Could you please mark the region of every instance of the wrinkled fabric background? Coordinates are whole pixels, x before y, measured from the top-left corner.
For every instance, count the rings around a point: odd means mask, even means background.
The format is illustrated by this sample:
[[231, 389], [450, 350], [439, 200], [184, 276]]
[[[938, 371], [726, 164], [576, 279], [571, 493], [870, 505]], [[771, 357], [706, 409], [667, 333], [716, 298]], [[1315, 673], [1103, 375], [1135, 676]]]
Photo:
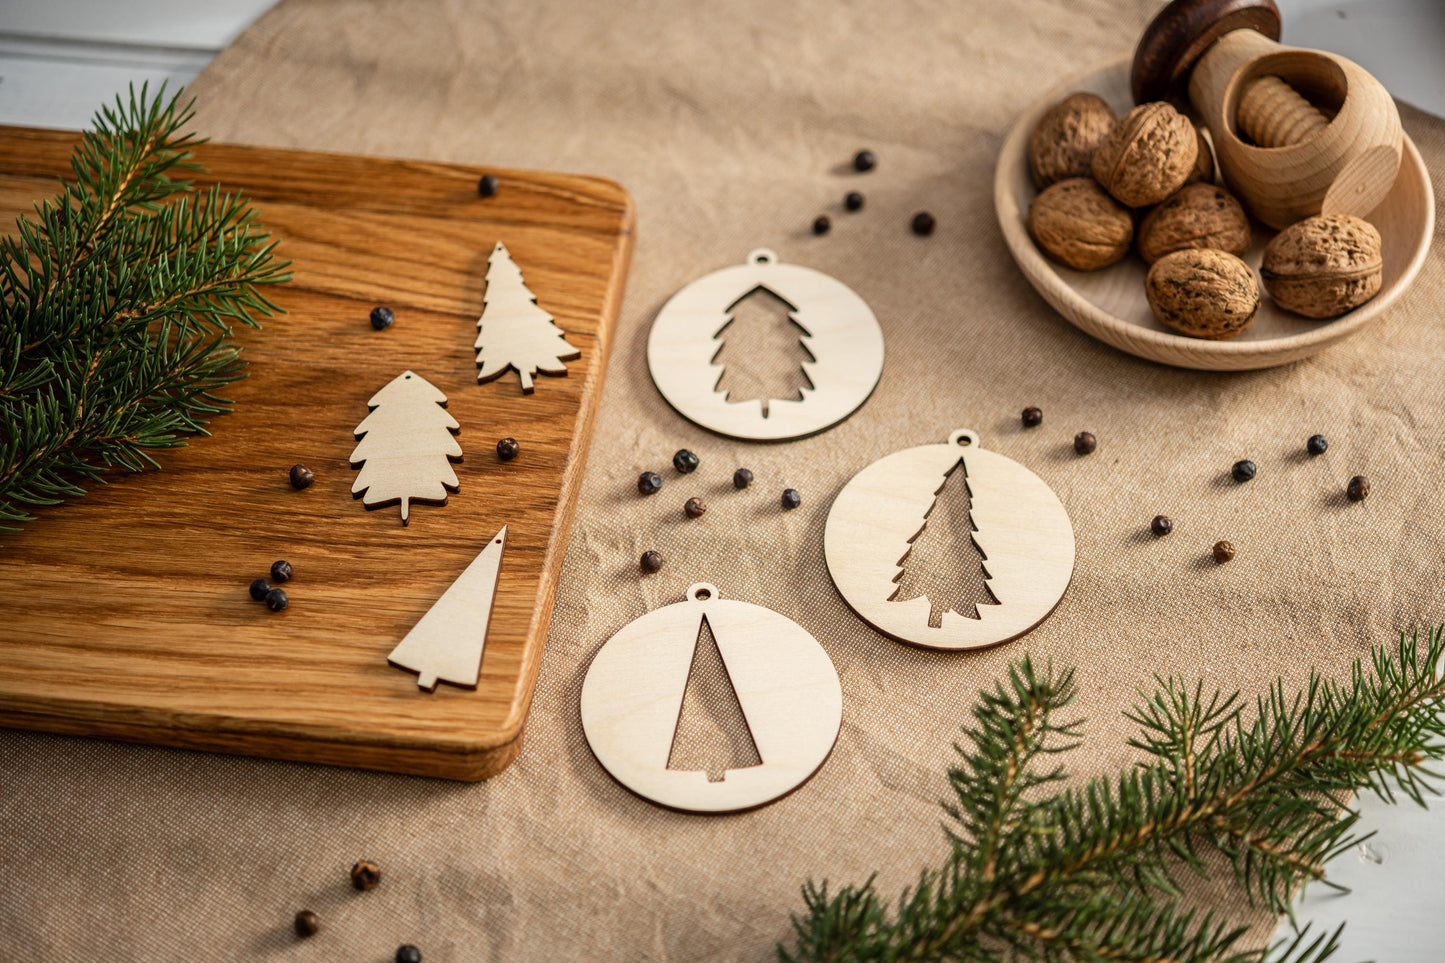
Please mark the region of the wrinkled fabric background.
[[[625, 183], [637, 201], [639, 232], [632, 273], [525, 745], [518, 762], [490, 782], [472, 785], [0, 731], [0, 958], [20, 960], [388, 960], [399, 942], [419, 943], [429, 960], [763, 960], [786, 934], [802, 880], [860, 881], [876, 868], [882, 890], [895, 893], [942, 852], [940, 801], [953, 739], [977, 692], [1022, 653], [1078, 666], [1089, 741], [1070, 764], [1088, 774], [1128, 761], [1121, 711], [1156, 672], [1254, 690], [1279, 673], [1296, 681], [1314, 664], [1333, 671], [1408, 625], [1445, 618], [1441, 503], [1445, 250], [1438, 242], [1413, 288], [1378, 326], [1307, 362], [1248, 375], [1197, 373], [1148, 364], [1100, 345], [1063, 322], [1035, 295], [1007, 255], [994, 218], [991, 187], [996, 153], [1013, 117], [1062, 78], [1128, 52], [1157, 4], [1146, 0], [587, 3], [286, 0], [243, 35], [195, 82], [200, 131], [224, 141], [601, 174]], [[843, 731], [831, 761], [795, 795], [754, 813], [710, 819], [662, 811], [621, 790], [592, 759], [580, 729], [577, 693], [590, 656], [616, 629], [703, 579], [808, 626], [838, 666], [846, 698]], [[849, 613], [828, 580], [821, 538], [829, 500], [857, 469], [899, 447], [937, 441], [963, 426], [1049, 481], [1071, 513], [1079, 545], [1074, 583], [1057, 612], [1027, 638], [992, 651], [951, 657], [886, 642]], [[647, 327], [662, 302], [681, 285], [762, 245], [846, 281], [874, 307], [887, 336], [887, 368], [874, 398], [845, 424], [807, 441], [761, 447], [714, 438], [677, 417], [652, 388], [643, 359]], [[1404, 124], [1434, 171], [1445, 171], [1445, 123], [1404, 107]], [[379, 861], [386, 878], [372, 894], [351, 891], [345, 872], [361, 856]], [[290, 932], [292, 914], [305, 906], [322, 915], [323, 932], [302, 944]], [[667, 464], [679, 446], [697, 451], [704, 467], [684, 481]], [[661, 496], [638, 499], [633, 480], [646, 467], [665, 474]], [[1365, 504], [1345, 502], [1344, 481], [1361, 472], [1375, 487]], [[844, 165], [864, 145], [878, 152], [878, 170], [858, 177]], [[685, 523], [678, 507], [694, 492], [713, 503], [705, 520]], [[907, 220], [925, 207], [939, 219], [933, 238], [911, 236]], [[1258, 479], [1236, 487], [1225, 474], [1241, 456], [1259, 463]], [[668, 558], [661, 574], [640, 578], [635, 560], [648, 547]], [[1076, 459], [1068, 443], [1081, 428], [1099, 435], [1097, 454]], [[1227, 567], [1206, 560], [1215, 540], [1230, 538], [1240, 553]], [[1331, 440], [1327, 456], [1305, 459], [1303, 439], [1318, 430]], [[1155, 541], [1146, 525], [1160, 511], [1175, 518], [1175, 534]], [[1017, 413], [1029, 404], [1045, 410], [1043, 427], [1023, 433]], [[783, 486], [802, 490], [803, 508], [783, 514], [775, 502]], [[841, 196], [854, 186], [868, 194], [864, 212], [842, 214]], [[738, 464], [758, 476], [746, 494], [727, 487]], [[834, 231], [817, 239], [807, 229], [817, 212], [833, 215]]]

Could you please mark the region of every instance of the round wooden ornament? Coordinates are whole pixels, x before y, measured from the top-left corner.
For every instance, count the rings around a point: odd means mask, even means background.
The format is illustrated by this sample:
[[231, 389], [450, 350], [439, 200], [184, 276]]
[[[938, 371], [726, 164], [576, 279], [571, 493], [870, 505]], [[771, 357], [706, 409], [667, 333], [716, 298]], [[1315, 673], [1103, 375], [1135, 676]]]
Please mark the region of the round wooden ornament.
[[[720, 269], [690, 283], [664, 304], [651, 329], [647, 351], [650, 373], [661, 394], [682, 416], [718, 434], [749, 440], [789, 440], [816, 434], [847, 418], [868, 399], [881, 377], [884, 355], [883, 334], [871, 309], [854, 291], [830, 276], [809, 268], [780, 262], [773, 250], [759, 249], [749, 254], [744, 264]], [[807, 381], [798, 398], [732, 401], [720, 386], [725, 366], [714, 362], [722, 345], [719, 337], [739, 302], [761, 289], [787, 304], [790, 319], [803, 331], [799, 340], [812, 360], [801, 364]]]
[[[721, 598], [713, 585], [699, 582], [688, 589], [685, 601], [654, 610], [621, 628], [597, 653], [587, 671], [581, 694], [581, 716], [588, 744], [601, 765], [627, 789], [661, 806], [698, 813], [734, 812], [764, 805], [797, 788], [818, 770], [831, 752], [841, 726], [842, 694], [836, 670], [818, 641], [797, 623], [762, 606]], [[704, 620], [710, 628], [761, 764], [726, 770], [720, 781], [710, 781], [705, 771], [668, 769], [695, 649]]]
[[[841, 595], [854, 611], [878, 630], [902, 642], [942, 650], [980, 648], [1006, 642], [1032, 629], [1056, 607], [1071, 579], [1076, 548], [1070, 520], [1059, 498], [1038, 476], [1010, 458], [982, 448], [976, 431], [958, 430], [945, 443], [915, 447], [890, 454], [863, 469], [849, 481], [834, 500], [825, 527], [825, 555], [830, 574]], [[951, 589], [942, 598], [904, 585], [912, 557], [929, 526], [951, 524], [970, 534], [972, 558], [947, 560], [958, 569], [946, 575], [982, 575], [972, 599]], [[961, 518], [939, 517], [947, 489], [957, 494], [946, 502]], [[966, 571], [969, 565], [981, 565], [981, 573]]]

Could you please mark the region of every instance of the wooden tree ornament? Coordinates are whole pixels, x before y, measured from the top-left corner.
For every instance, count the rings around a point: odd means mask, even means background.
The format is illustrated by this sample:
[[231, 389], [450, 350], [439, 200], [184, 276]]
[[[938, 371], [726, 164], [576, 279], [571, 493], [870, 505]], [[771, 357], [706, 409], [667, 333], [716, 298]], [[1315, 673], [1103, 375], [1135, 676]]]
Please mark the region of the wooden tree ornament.
[[397, 667], [418, 673], [417, 686], [428, 691], [434, 690], [439, 680], [474, 688], [477, 684], [507, 533], [505, 525], [390, 653], [387, 660]]
[[564, 332], [553, 323], [553, 316], [538, 306], [521, 273], [504, 244], [499, 241], [489, 258], [483, 313], [478, 321], [479, 332], [474, 346], [477, 350], [478, 382], [487, 382], [514, 368], [518, 372], [522, 391], [529, 394], [534, 390], [533, 375], [540, 371], [554, 375], [564, 375], [568, 372], [564, 361], [580, 358], [581, 351], [566, 341]]
[[[650, 374], [662, 395], [681, 415], [711, 431], [748, 440], [786, 440], [816, 434], [847, 418], [869, 398], [881, 375], [884, 355], [883, 334], [871, 309], [856, 293], [832, 277], [812, 269], [780, 262], [774, 252], [762, 248], [751, 253], [744, 264], [721, 269], [698, 279], [677, 292], [660, 311], [650, 332], [647, 351]], [[761, 288], [787, 303], [810, 360], [802, 364], [807, 381], [799, 397], [733, 400], [720, 387], [725, 368], [718, 361], [721, 335], [738, 303]]]
[[445, 504], [449, 493], [459, 491], [459, 483], [450, 462], [462, 460], [462, 451], [453, 434], [460, 431], [457, 421], [445, 410], [446, 396], [422, 377], [408, 370], [391, 381], [368, 401], [370, 412], [354, 431], [359, 442], [350, 457], [351, 467], [361, 469], [352, 487], [353, 496], [361, 498], [369, 510], [399, 502], [402, 524], [408, 524], [410, 501]]
[[[946, 444], [921, 446], [892, 453], [852, 477], [833, 502], [825, 528], [825, 554], [829, 571], [841, 595], [857, 614], [880, 631], [903, 642], [935, 649], [970, 649], [1003, 643], [1031, 630], [1051, 612], [1066, 591], [1072, 575], [1076, 547], [1068, 515], [1054, 492], [1037, 476], [1013, 460], [980, 447], [977, 433], [964, 429], [953, 433]], [[982, 566], [972, 576], [982, 575], [985, 595], [933, 597], [929, 592], [903, 591], [915, 548], [937, 520], [946, 489], [959, 480], [967, 485], [967, 517], [953, 522], [971, 535], [968, 557], [947, 562], [956, 566]], [[959, 585], [947, 571], [932, 584]]]
[[[767, 804], [798, 787], [818, 770], [831, 752], [841, 725], [842, 697], [838, 676], [825, 651], [805, 629], [785, 617], [760, 606], [721, 598], [714, 586], [701, 582], [690, 587], [685, 601], [650, 612], [628, 624], [601, 647], [588, 669], [581, 693], [582, 722], [589, 745], [602, 766], [626, 788], [651, 801], [670, 808], [699, 813], [735, 812]], [[727, 769], [719, 780], [711, 781], [706, 771], [668, 769], [695, 649], [704, 619], [711, 630], [761, 763], [747, 768]]]

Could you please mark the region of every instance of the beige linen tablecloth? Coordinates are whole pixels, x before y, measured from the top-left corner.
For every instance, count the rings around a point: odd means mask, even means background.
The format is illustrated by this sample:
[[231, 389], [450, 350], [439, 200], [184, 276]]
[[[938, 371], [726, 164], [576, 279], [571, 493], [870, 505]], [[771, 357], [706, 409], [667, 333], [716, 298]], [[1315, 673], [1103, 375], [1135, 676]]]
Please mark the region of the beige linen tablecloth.
[[[1254, 374], [1190, 373], [1135, 360], [1074, 331], [1034, 294], [1006, 253], [992, 210], [992, 171], [1003, 133], [1027, 104], [1065, 76], [1126, 53], [1157, 4], [1148, 0], [554, 3], [284, 1], [235, 43], [196, 81], [200, 129], [217, 140], [603, 174], [626, 184], [638, 202], [639, 242], [525, 746], [517, 763], [490, 782], [472, 785], [0, 731], [0, 960], [387, 960], [400, 942], [419, 943], [429, 960], [764, 960], [785, 934], [804, 878], [859, 881], [877, 868], [882, 890], [894, 893], [943, 851], [940, 810], [951, 743], [978, 690], [1024, 652], [1079, 667], [1089, 740], [1071, 764], [1086, 774], [1127, 762], [1121, 710], [1156, 671], [1251, 689], [1317, 665], [1334, 670], [1404, 626], [1445, 617], [1441, 509], [1445, 246], [1438, 243], [1411, 291], [1379, 325], [1310, 361]], [[661, 811], [620, 789], [590, 756], [579, 725], [578, 690], [590, 656], [618, 628], [702, 579], [800, 622], [820, 639], [841, 675], [846, 712], [836, 752], [812, 782], [778, 804], [744, 815], [710, 818]], [[858, 468], [899, 447], [940, 441], [959, 426], [1041, 474], [1070, 510], [1079, 544], [1074, 583], [1056, 613], [1027, 638], [992, 651], [952, 657], [884, 641], [847, 610], [824, 569], [821, 534], [831, 497]], [[762, 245], [843, 279], [875, 309], [887, 336], [887, 365], [875, 397], [851, 420], [809, 441], [763, 447], [718, 439], [683, 421], [660, 399], [645, 371], [644, 337], [657, 308], [681, 285]], [[1405, 125], [1434, 171], [1445, 171], [1445, 123], [1404, 108]], [[345, 872], [361, 856], [378, 860], [386, 877], [374, 893], [353, 893]], [[303, 944], [290, 934], [291, 914], [305, 906], [322, 915], [323, 932]], [[701, 455], [702, 471], [677, 481], [667, 460], [682, 445]], [[635, 496], [636, 473], [652, 467], [669, 479], [658, 499]], [[678, 507], [694, 489], [714, 503], [705, 520], [684, 524]], [[861, 178], [841, 166], [862, 146], [878, 152], [879, 169]], [[1245, 487], [1221, 480], [1238, 457], [1256, 460], [1260, 477]], [[1342, 499], [1353, 473], [1369, 475], [1375, 494], [1358, 506]], [[937, 215], [937, 234], [920, 240], [906, 226], [923, 207]], [[636, 559], [648, 547], [668, 557], [662, 573], [640, 578]], [[1235, 562], [1217, 568], [1205, 555], [1219, 537], [1239, 547]], [[1096, 454], [1077, 459], [1068, 444], [1081, 428], [1100, 437]], [[753, 492], [724, 492], [737, 465], [756, 472]], [[1330, 437], [1329, 454], [1307, 461], [1302, 444], [1315, 431]], [[841, 214], [840, 197], [855, 186], [868, 194], [864, 212]], [[1044, 426], [1024, 433], [1017, 412], [1029, 404], [1045, 410]], [[1143, 534], [1160, 511], [1177, 522], [1167, 540]], [[774, 510], [784, 486], [803, 492], [800, 511]], [[821, 210], [833, 214], [833, 232], [815, 239], [807, 227]]]

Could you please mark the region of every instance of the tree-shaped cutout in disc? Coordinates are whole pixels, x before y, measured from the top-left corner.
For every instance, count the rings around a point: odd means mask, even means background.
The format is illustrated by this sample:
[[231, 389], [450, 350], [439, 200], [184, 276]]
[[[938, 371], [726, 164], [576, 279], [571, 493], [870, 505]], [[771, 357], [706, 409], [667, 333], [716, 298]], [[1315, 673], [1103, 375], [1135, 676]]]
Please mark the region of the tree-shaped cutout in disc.
[[688, 676], [687, 684], [667, 766], [671, 770], [704, 771], [709, 782], [724, 781], [728, 771], [761, 765], [761, 761], [708, 621], [705, 616], [701, 622]]
[[462, 450], [453, 435], [460, 430], [459, 424], [444, 408], [447, 397], [424, 378], [407, 370], [387, 384], [367, 402], [371, 411], [353, 432], [359, 442], [349, 457], [351, 466], [360, 470], [352, 488], [353, 497], [361, 498], [368, 510], [399, 503], [402, 523], [408, 525], [410, 501], [445, 504], [449, 493], [459, 491], [459, 483], [450, 462], [463, 460]]
[[759, 286], [729, 307], [727, 321], [714, 337], [719, 346], [711, 362], [722, 371], [714, 389], [724, 394], [731, 404], [755, 400], [760, 401], [763, 418], [768, 417], [772, 401], [801, 401], [813, 387], [808, 372], [816, 361], [810, 343], [813, 338], [799, 321], [797, 309], [765, 287]]
[[518, 372], [523, 393], [533, 393], [533, 375], [539, 371], [554, 375], [566, 375], [567, 369], [563, 362], [580, 357], [580, 350], [566, 341], [565, 333], [553, 323], [553, 316], [539, 306], [504, 244], [499, 241], [489, 257], [483, 313], [478, 321], [478, 335], [474, 344], [477, 351], [478, 381], [487, 383], [513, 368]]
[[906, 602], [923, 596], [930, 604], [928, 626], [941, 628], [944, 613], [950, 611], [969, 618], [980, 618], [978, 606], [999, 604], [988, 586], [989, 577], [986, 560], [975, 541], [976, 526], [965, 464], [961, 456], [944, 477], [918, 531], [910, 538], [908, 552], [897, 562], [899, 571], [894, 580], [899, 586], [889, 601]]

